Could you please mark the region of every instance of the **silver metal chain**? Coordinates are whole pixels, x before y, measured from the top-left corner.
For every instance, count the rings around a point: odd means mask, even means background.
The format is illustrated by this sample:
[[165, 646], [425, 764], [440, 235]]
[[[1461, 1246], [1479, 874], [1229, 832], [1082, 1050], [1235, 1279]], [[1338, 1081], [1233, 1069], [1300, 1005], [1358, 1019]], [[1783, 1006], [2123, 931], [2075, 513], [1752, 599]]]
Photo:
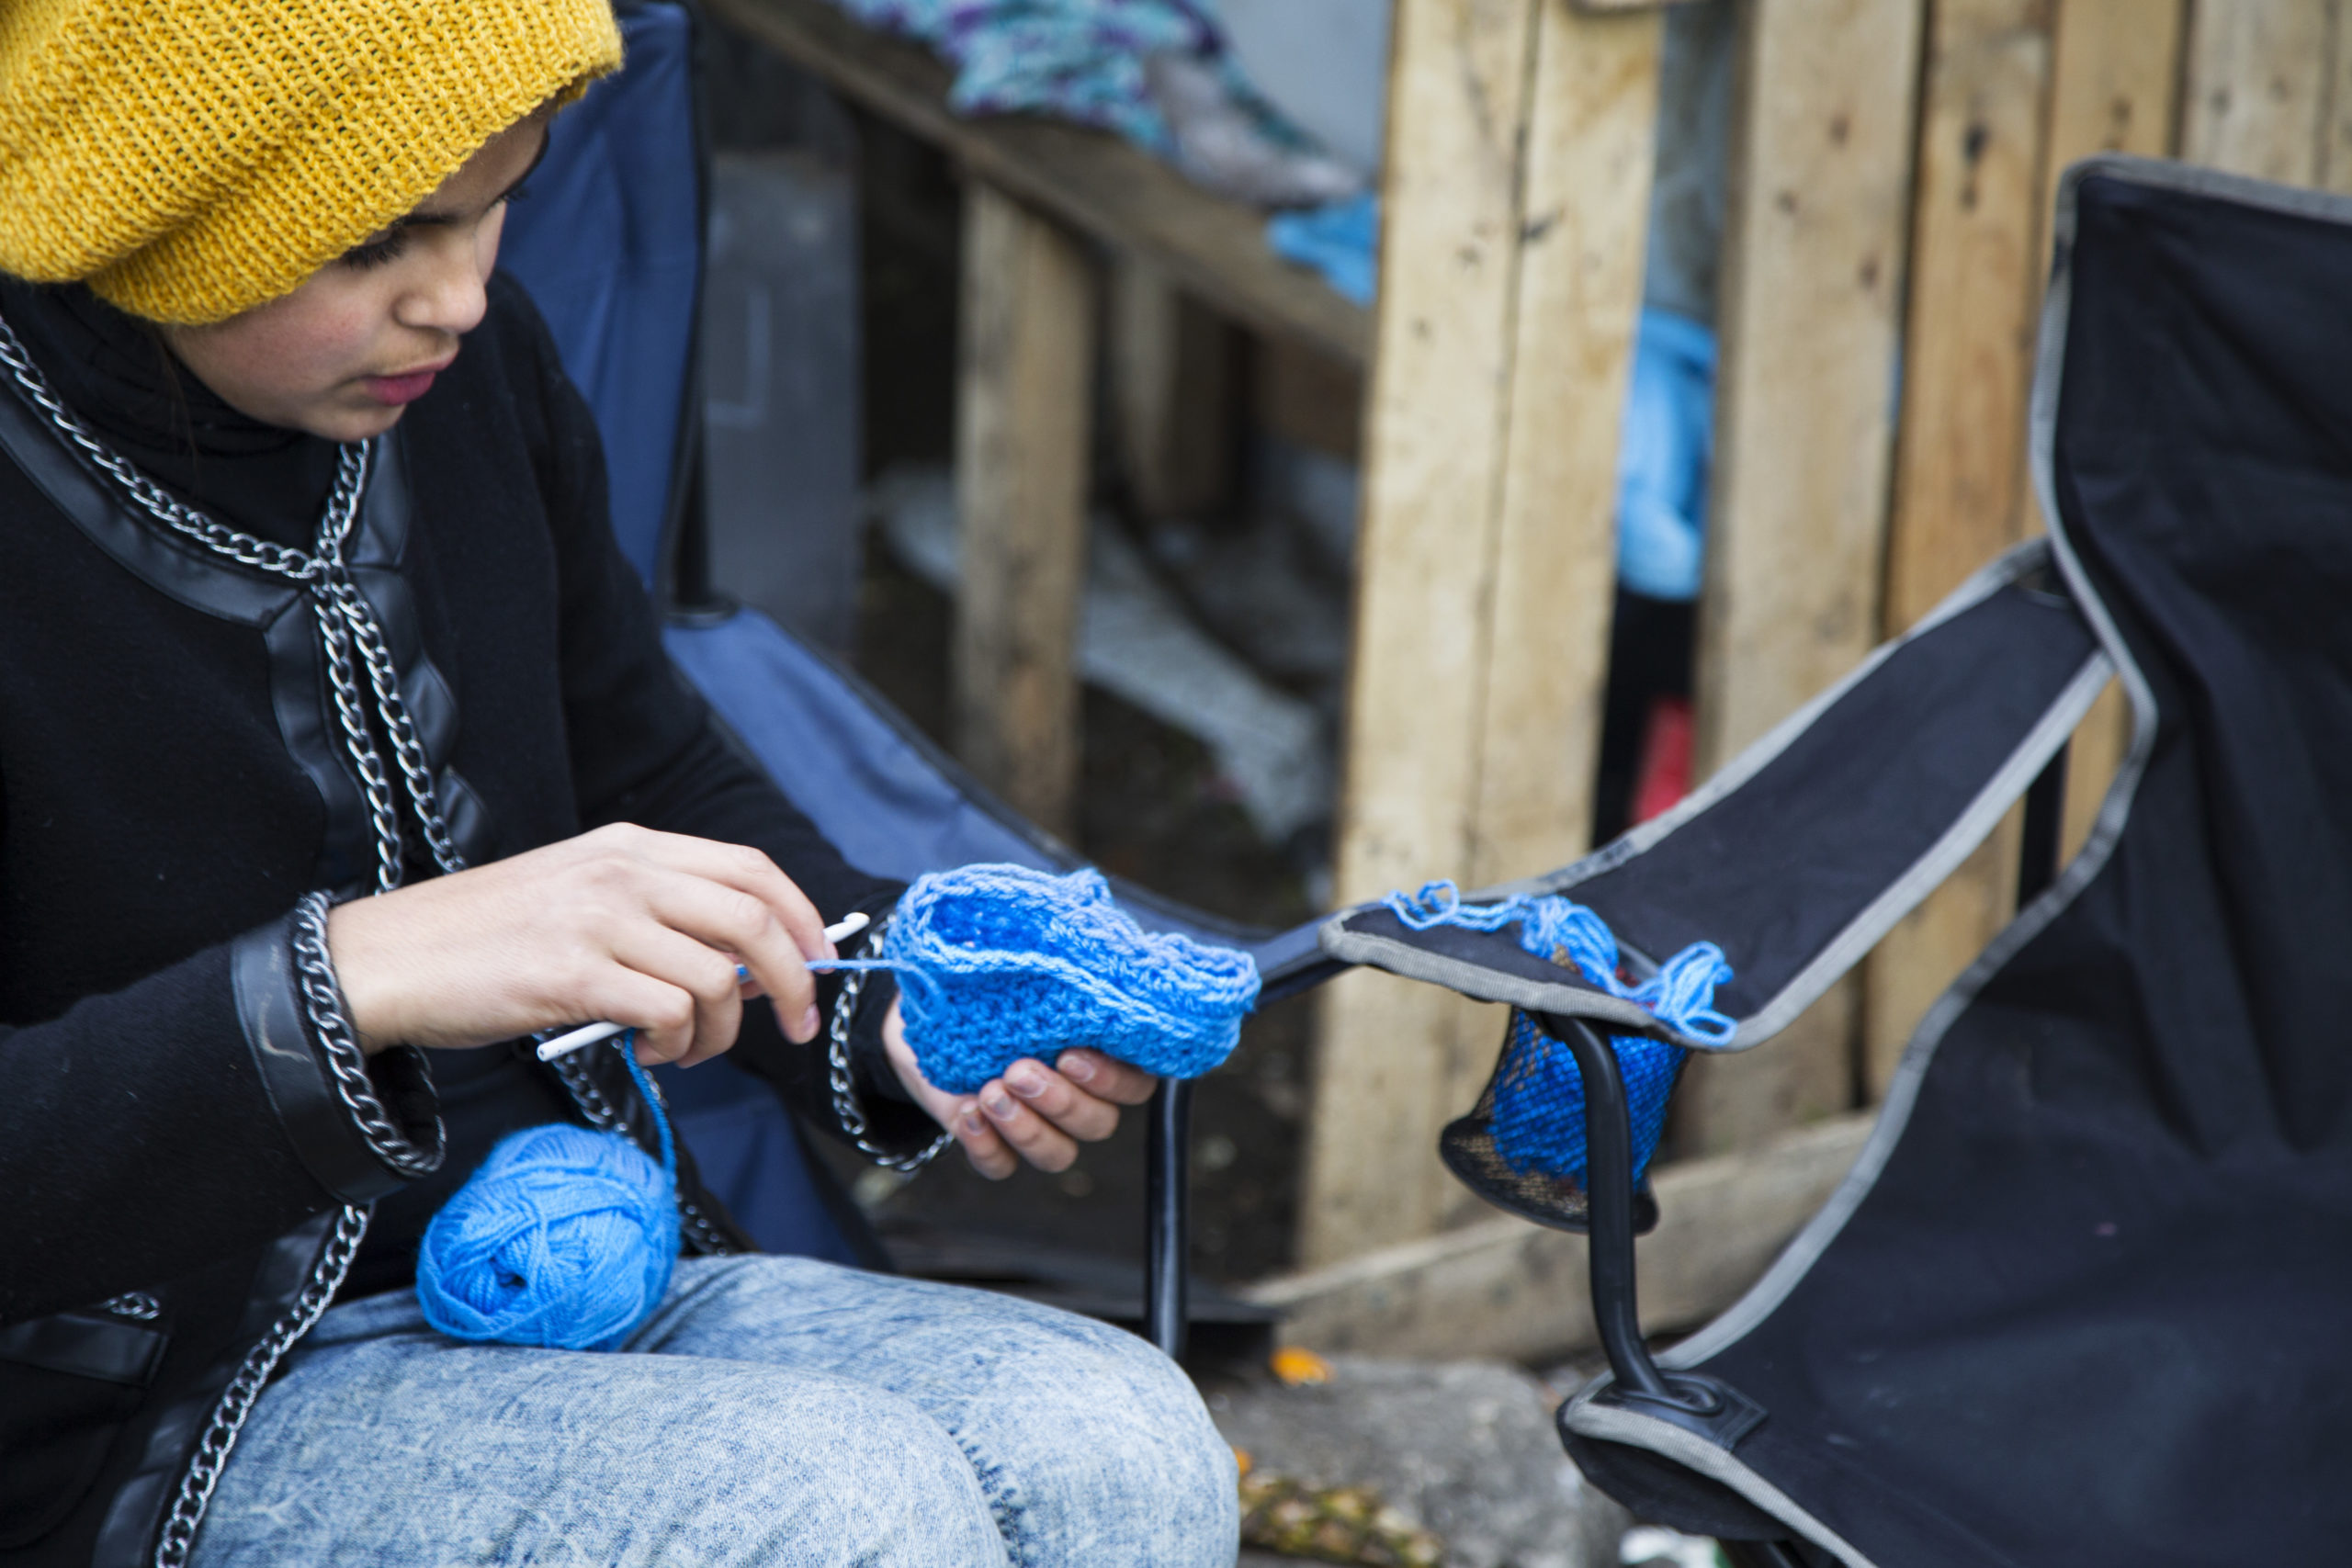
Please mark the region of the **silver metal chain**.
[[244, 1423], [277, 1365], [327, 1309], [356, 1257], [368, 1224], [368, 1209], [347, 1204], [340, 1211], [332, 1235], [302, 1292], [244, 1357], [214, 1407], [165, 1518], [153, 1562], [156, 1568], [184, 1568], [211, 1495]]
[[[301, 550], [263, 540], [229, 527], [184, 504], [98, 440], [53, 392], [8, 324], [0, 319], [0, 361], [27, 398], [46, 416], [52, 426], [143, 508], [175, 531], [232, 559], [299, 582], [308, 583], [320, 569], [318, 558]], [[345, 444], [336, 488], [326, 510], [329, 517], [336, 515], [338, 502], [345, 502], [345, 528], [365, 482], [364, 456], [355, 459], [356, 446]]]
[[[836, 997], [827, 1031], [829, 1085], [834, 1116], [857, 1150], [883, 1167], [909, 1175], [922, 1169], [954, 1141], [952, 1133], [944, 1132], [926, 1147], [912, 1154], [894, 1154], [874, 1144], [868, 1136], [869, 1123], [857, 1097], [850, 1057], [851, 1032], [869, 971], [849, 970], [842, 972], [842, 986]], [[889, 918], [886, 915], [867, 934], [863, 951], [877, 952]]]
[[435, 863], [445, 872], [462, 868], [442, 815], [428, 761], [418, 742], [375, 611], [352, 581], [344, 555], [372, 472], [373, 443], [344, 443], [336, 476], [309, 551], [273, 543], [228, 526], [179, 501], [99, 440], [53, 392], [8, 324], [0, 319], [0, 365], [57, 432], [118, 486], [141, 510], [173, 532], [221, 558], [284, 578], [305, 588], [319, 623], [332, 695], [344, 742], [365, 795], [377, 854], [377, 891], [390, 891], [402, 881], [402, 840], [397, 803], [369, 727], [369, 715], [351, 651], [356, 644], [374, 697], [374, 715], [390, 741], [416, 819]]
[[[391, 892], [404, 880], [404, 847], [399, 802], [370, 728], [370, 713], [390, 744], [411, 811], [435, 867], [447, 874], [466, 868], [440, 806], [436, 784], [399, 684], [399, 672], [373, 607], [353, 580], [344, 556], [373, 468], [373, 443], [346, 443], [310, 551], [279, 545], [228, 526], [179, 501], [99, 440], [51, 389], [6, 319], [0, 316], [0, 366], [51, 427], [150, 517], [217, 556], [303, 586], [318, 623], [331, 695], [345, 751], [362, 784], [376, 856], [376, 892]], [[272, 1370], [328, 1307], [350, 1267], [369, 1221], [367, 1207], [346, 1205], [301, 1294], [247, 1355], [211, 1413], [164, 1523], [153, 1561], [156, 1568], [183, 1568], [224, 1462]], [[415, 1176], [438, 1167], [438, 1151], [420, 1152], [394, 1128], [373, 1090], [326, 959], [323, 895], [312, 895], [298, 909], [294, 950], [305, 1009], [342, 1100], [372, 1147], [394, 1169]], [[560, 1076], [581, 1111], [599, 1127], [622, 1128], [622, 1120], [578, 1061], [560, 1065]], [[711, 1252], [732, 1250], [714, 1224], [689, 1201], [680, 1201], [689, 1231]]]
[[311, 1034], [319, 1041], [340, 1100], [376, 1156], [399, 1174], [414, 1179], [438, 1170], [444, 1156], [444, 1141], [438, 1134], [422, 1147], [394, 1125], [377, 1094], [337, 987], [327, 945], [326, 917], [330, 903], [324, 893], [311, 892], [297, 902], [289, 944]]

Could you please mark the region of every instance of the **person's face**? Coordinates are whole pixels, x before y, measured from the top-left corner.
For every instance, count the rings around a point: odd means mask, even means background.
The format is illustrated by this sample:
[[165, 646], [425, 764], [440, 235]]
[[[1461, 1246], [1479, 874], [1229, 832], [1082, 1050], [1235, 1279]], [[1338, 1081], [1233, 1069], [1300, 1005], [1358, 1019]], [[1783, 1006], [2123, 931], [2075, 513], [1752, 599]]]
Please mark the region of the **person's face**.
[[534, 164], [545, 145], [549, 110], [541, 110], [492, 139], [413, 211], [305, 280], [291, 293], [215, 324], [162, 329], [175, 355], [211, 390], [248, 417], [340, 442], [364, 439], [388, 430], [458, 355], [460, 336], [481, 322], [486, 309], [485, 285], [495, 263], [507, 197]]

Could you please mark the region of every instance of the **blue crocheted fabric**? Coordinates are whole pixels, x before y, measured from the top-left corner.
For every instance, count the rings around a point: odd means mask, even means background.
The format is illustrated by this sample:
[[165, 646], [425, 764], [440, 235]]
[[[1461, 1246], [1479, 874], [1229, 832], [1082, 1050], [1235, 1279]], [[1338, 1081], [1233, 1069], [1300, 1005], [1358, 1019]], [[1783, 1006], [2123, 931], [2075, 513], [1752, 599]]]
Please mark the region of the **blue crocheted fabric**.
[[980, 864], [922, 876], [903, 895], [891, 917], [880, 959], [842, 962], [838, 967], [888, 967], [899, 980], [907, 1037], [928, 1080], [951, 1093], [972, 1093], [1023, 1055], [1047, 1060], [1069, 1046], [1090, 1046], [1160, 1076], [1191, 1079], [1210, 1071], [1230, 1054], [1261, 986], [1253, 958], [1246, 952], [1202, 944], [1179, 934], [1147, 932], [1119, 908], [1102, 875], [1089, 869], [1061, 877], [1011, 864]]
[[[1577, 970], [1587, 982], [1614, 996], [1638, 1002], [1679, 1032], [1713, 1043], [1729, 1043], [1736, 1021], [1711, 1007], [1714, 988], [1734, 976], [1719, 948], [1709, 942], [1691, 943], [1665, 963], [1648, 981], [1633, 985], [1620, 972], [1619, 950], [1612, 933], [1598, 915], [1561, 896], [1519, 896], [1489, 905], [1464, 905], [1452, 881], [1428, 883], [1415, 894], [1391, 893], [1384, 902], [1411, 930], [1448, 925], [1491, 931], [1517, 923], [1521, 950]], [[1512, 1170], [1583, 1183], [1587, 1162], [1583, 1085], [1571, 1051], [1516, 1010], [1492, 1087], [1488, 1130], [1496, 1152]], [[1637, 1034], [1611, 1037], [1627, 1091], [1637, 1180], [1656, 1150], [1671, 1094], [1688, 1054], [1682, 1047]]]

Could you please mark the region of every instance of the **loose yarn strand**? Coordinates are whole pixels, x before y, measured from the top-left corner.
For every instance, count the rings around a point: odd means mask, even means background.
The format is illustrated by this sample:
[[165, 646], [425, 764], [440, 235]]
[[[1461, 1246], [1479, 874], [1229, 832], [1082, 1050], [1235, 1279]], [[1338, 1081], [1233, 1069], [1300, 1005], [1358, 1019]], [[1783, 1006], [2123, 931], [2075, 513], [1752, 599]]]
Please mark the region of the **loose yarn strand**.
[[[1393, 891], [1382, 902], [1407, 928], [1421, 931], [1443, 925], [1490, 932], [1516, 923], [1521, 950], [1554, 963], [1571, 964], [1588, 983], [1613, 997], [1639, 1003], [1678, 1033], [1716, 1047], [1730, 1043], [1736, 1021], [1711, 1006], [1715, 988], [1734, 976], [1722, 951], [1713, 942], [1693, 942], [1667, 960], [1650, 978], [1634, 985], [1621, 977], [1619, 943], [1599, 914], [1559, 895], [1518, 895], [1486, 905], [1465, 904], [1452, 881], [1435, 881], [1409, 894]], [[1522, 1011], [1514, 1010], [1492, 1089], [1489, 1125], [1495, 1150], [1511, 1168], [1583, 1183], [1587, 1165], [1584, 1091], [1573, 1054]], [[1679, 1044], [1633, 1033], [1610, 1037], [1626, 1085], [1637, 1179], [1655, 1151], [1687, 1051]]]

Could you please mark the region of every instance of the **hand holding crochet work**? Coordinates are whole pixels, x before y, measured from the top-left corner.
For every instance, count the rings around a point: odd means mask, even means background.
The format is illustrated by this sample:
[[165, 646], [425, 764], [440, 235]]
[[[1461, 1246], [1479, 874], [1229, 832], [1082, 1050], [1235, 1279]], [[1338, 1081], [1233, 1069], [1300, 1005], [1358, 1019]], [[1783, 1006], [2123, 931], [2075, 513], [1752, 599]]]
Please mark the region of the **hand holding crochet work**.
[[1023, 1056], [969, 1095], [952, 1094], [927, 1082], [905, 1035], [901, 1013], [895, 1003], [883, 1035], [891, 1066], [916, 1102], [956, 1139], [974, 1170], [992, 1180], [1009, 1178], [1023, 1162], [1048, 1172], [1061, 1172], [1076, 1162], [1081, 1144], [1105, 1141], [1116, 1131], [1122, 1107], [1140, 1106], [1149, 1100], [1159, 1080], [1148, 1073], [1091, 1049], [1073, 1047], [1046, 1061]]
[[[985, 1111], [991, 1084], [1023, 1085], [1057, 1096], [1058, 1085], [1037, 1083], [1015, 1066], [1029, 1058], [1041, 1074], [1044, 1061], [1085, 1046], [1150, 1074], [1197, 1077], [1229, 1055], [1259, 987], [1254, 963], [1245, 952], [1207, 946], [1178, 935], [1146, 932], [1118, 908], [1100, 874], [1088, 870], [1062, 877], [1012, 865], [978, 865], [922, 877], [902, 897], [891, 919], [881, 957], [839, 963], [837, 966], [889, 968], [899, 983], [906, 1043], [924, 1085], [949, 1095], [979, 1095]], [[1077, 1055], [1062, 1066], [1097, 1068], [1113, 1100], [1126, 1103], [1127, 1078]], [[963, 1134], [961, 1112], [943, 1122]]]

